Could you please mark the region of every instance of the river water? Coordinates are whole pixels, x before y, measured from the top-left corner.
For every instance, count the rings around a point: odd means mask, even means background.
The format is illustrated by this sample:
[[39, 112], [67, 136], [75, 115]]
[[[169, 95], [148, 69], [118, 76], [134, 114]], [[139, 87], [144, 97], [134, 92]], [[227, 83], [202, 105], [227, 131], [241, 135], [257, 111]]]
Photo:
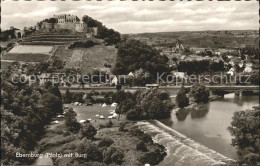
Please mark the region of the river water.
[[153, 137], [155, 141], [165, 146], [168, 152], [164, 160], [159, 164], [166, 165], [184, 165], [188, 166], [190, 165], [194, 166], [198, 165], [216, 165], [224, 163], [229, 163], [233, 159], [237, 159], [236, 149], [231, 144], [231, 136], [227, 128], [231, 124], [233, 113], [240, 110], [250, 109], [254, 106], [259, 105], [259, 96], [236, 96], [233, 94], [229, 94], [220, 99], [200, 106], [196, 109], [186, 110], [173, 110], [171, 118], [158, 121], [147, 121], [138, 123], [138, 126]]

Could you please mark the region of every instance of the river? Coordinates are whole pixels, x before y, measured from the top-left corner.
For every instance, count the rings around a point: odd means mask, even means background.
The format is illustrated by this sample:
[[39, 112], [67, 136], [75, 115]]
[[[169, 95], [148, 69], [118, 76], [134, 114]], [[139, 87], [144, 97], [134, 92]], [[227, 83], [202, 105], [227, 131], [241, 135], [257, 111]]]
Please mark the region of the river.
[[231, 140], [232, 138], [227, 128], [230, 124], [232, 120], [233, 112], [241, 110], [250, 109], [254, 106], [259, 105], [259, 96], [236, 96], [233, 94], [229, 94], [216, 101], [212, 101], [207, 104], [202, 105], [196, 110], [190, 110], [188, 111], [184, 109], [179, 111], [173, 110], [171, 118], [158, 121], [141, 122], [137, 125], [149, 134], [153, 136], [154, 140], [166, 147], [168, 153], [164, 160], [159, 164], [166, 165], [197, 165], [212, 165], [224, 163], [229, 163], [233, 159], [237, 159], [236, 149], [231, 144]]

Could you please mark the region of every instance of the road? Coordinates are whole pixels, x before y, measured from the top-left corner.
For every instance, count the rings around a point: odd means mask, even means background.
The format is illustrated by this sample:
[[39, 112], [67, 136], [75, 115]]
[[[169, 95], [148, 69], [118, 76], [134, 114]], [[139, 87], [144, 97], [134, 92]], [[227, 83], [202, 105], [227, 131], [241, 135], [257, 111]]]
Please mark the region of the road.
[[[237, 85], [233, 86], [213, 85], [207, 85], [207, 88], [209, 88], [209, 90], [216, 90], [231, 91], [248, 90], [253, 91], [257, 91], [259, 90], [259, 86], [247, 86]], [[116, 91], [116, 88], [114, 87], [86, 87], [82, 88], [74, 87], [59, 87], [62, 92], [64, 92], [68, 89], [72, 92], [85, 92], [93, 90], [102, 91]], [[167, 90], [177, 90], [181, 88], [181, 86], [159, 86], [159, 89]], [[121, 89], [132, 91], [130, 90], [147, 89], [147, 87], [146, 87], [124, 87]], [[186, 88], [190, 88], [192, 86], [183, 86]]]

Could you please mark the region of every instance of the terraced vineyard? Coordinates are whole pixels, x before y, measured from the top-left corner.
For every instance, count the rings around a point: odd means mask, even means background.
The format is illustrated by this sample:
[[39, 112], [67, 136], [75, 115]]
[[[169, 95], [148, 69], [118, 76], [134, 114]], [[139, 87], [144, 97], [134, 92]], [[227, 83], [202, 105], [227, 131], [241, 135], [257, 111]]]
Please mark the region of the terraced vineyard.
[[4, 55], [3, 55], [1, 60], [6, 61], [14, 61], [31, 62], [40, 62], [45, 61], [49, 59], [49, 55], [45, 54], [39, 54], [25, 53], [27, 54], [19, 53], [9, 53]]
[[83, 73], [90, 72], [95, 68], [101, 70], [107, 70], [105, 71], [110, 72], [110, 68], [105, 68], [104, 65], [106, 63], [110, 64], [113, 66], [115, 63], [115, 61], [117, 53], [117, 49], [113, 46], [96, 45], [96, 46], [89, 48], [87, 48], [65, 49], [65, 46], [60, 46], [55, 53], [55, 56], [59, 57], [66, 61], [66, 66], [64, 67], [73, 68], [71, 67], [81, 68]]
[[75, 34], [64, 34], [48, 33], [44, 32], [46, 33], [35, 33], [23, 39], [24, 40], [20, 43], [23, 45], [65, 45], [71, 43], [75, 41], [81, 40], [81, 38], [79, 35]]

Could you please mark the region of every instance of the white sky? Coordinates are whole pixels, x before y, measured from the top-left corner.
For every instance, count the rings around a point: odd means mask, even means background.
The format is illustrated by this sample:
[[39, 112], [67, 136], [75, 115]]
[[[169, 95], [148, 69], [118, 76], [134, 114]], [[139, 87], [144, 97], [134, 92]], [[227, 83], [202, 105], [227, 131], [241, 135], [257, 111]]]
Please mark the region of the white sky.
[[73, 1], [69, 0], [63, 1], [38, 1], [34, 0], [30, 1], [23, 1], [25, 0], [16, 1], [6, 0], [1, 2], [2, 8], [1, 18], [2, 18], [1, 29], [7, 29], [11, 26], [22, 28], [25, 26], [34, 26], [39, 21], [51, 17], [55, 14], [71, 14], [76, 15], [81, 19], [83, 15], [88, 15], [100, 21], [109, 28], [113, 28], [121, 33], [161, 32], [180, 31], [220, 30], [259, 30], [259, 1], [229, 1], [225, 2], [211, 1], [198, 2], [200, 1], [185, 2], [177, 1], [139, 1], [135, 2], [130, 0], [126, 1], [110, 1], [106, 0], [100, 1]]

